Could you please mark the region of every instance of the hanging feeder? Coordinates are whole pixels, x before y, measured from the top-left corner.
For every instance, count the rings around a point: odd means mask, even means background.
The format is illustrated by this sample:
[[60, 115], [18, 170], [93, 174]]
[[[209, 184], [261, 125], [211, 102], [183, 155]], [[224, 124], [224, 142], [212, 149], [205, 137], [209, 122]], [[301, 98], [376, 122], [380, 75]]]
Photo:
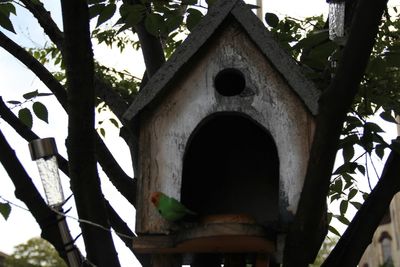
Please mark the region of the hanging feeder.
[[56, 154], [57, 156], [57, 150], [54, 138], [46, 138], [42, 139], [36, 139], [29, 143], [29, 147], [31, 154], [32, 159], [36, 162], [45, 193], [46, 199], [49, 206], [53, 207], [57, 207], [61, 206], [64, 201], [64, 196], [59, 175]]
[[327, 1], [329, 5], [329, 39], [342, 45], [345, 43], [345, 1], [341, 0], [327, 0]]

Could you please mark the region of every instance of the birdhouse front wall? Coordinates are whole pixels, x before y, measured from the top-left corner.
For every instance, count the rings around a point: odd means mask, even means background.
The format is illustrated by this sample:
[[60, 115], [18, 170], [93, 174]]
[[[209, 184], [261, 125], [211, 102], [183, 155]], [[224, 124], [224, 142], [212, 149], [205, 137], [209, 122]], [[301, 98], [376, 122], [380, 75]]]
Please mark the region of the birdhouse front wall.
[[[279, 201], [281, 217], [290, 216], [295, 214], [303, 184], [314, 126], [313, 118], [301, 100], [255, 45], [235, 22], [221, 28], [184, 68], [184, 73], [178, 73], [173, 81], [160, 97], [140, 113], [138, 176], [138, 205], [136, 231], [140, 233], [168, 233], [170, 226], [157, 212], [149, 200], [151, 192], [161, 191], [179, 200], [181, 195], [183, 161], [186, 148], [195, 130], [204, 120], [216, 114], [225, 112], [235, 114], [240, 114], [254, 121], [269, 132], [276, 145], [279, 159]], [[246, 87], [242, 93], [232, 96], [224, 96], [216, 91], [214, 82], [216, 75], [225, 69], [236, 69], [242, 73], [246, 82]]]

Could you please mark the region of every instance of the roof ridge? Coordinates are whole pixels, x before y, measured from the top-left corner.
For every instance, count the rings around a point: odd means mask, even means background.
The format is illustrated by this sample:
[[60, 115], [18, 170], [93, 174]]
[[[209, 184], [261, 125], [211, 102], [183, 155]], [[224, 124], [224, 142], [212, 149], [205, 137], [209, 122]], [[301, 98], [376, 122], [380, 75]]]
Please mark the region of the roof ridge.
[[144, 88], [137, 95], [123, 116], [124, 120], [130, 121], [160, 93], [182, 68], [210, 38], [231, 13], [234, 17], [247, 33], [251, 39], [257, 46], [266, 58], [270, 60], [273, 66], [282, 76], [287, 81], [290, 86], [301, 98], [313, 115], [318, 114], [318, 99], [320, 94], [311, 81], [305, 78], [300, 68], [292, 57], [284, 50], [267, 30], [264, 25], [258, 18], [242, 0], [219, 0], [210, 7], [209, 11], [206, 15], [171, 56], [150, 79]]

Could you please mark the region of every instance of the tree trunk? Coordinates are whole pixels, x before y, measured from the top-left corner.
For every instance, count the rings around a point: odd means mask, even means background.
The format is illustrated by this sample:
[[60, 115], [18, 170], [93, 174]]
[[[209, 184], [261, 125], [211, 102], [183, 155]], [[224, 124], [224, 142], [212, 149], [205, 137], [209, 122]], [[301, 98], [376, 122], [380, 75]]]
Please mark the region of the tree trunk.
[[[89, 23], [89, 15], [87, 1], [83, 0], [72, 1], [68, 0], [61, 0], [65, 38], [64, 42], [67, 84], [68, 107], [69, 121], [67, 147], [69, 159], [69, 172], [71, 180], [71, 188], [74, 194], [78, 213], [80, 219], [87, 220], [100, 225], [106, 229], [110, 229], [103, 196], [101, 192], [100, 183], [97, 171], [95, 152], [94, 117], [95, 102], [94, 81], [94, 70], [93, 55], [90, 38]], [[120, 266], [110, 231], [106, 231], [92, 225], [81, 223], [82, 233], [89, 261], [97, 266], [112, 267]]]

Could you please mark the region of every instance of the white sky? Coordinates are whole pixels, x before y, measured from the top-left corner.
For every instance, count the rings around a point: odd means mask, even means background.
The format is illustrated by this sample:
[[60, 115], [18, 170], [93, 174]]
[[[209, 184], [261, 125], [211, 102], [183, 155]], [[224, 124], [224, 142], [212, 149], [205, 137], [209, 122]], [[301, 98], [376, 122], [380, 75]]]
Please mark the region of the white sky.
[[[37, 89], [41, 92], [48, 92], [45, 86], [24, 66], [6, 52], [0, 48], [0, 94], [5, 101], [12, 100], [21, 100], [24, 93]], [[14, 206], [7, 222], [0, 216], [0, 251], [11, 254], [14, 246], [40, 234], [40, 230], [30, 213]], [[273, 12], [280, 16], [287, 15], [294, 17], [301, 18], [313, 15], [319, 15], [327, 12], [327, 5], [325, 0], [307, 0], [303, 1], [293, 0], [285, 0], [273, 1], [264, 0], [264, 12]], [[56, 139], [60, 153], [66, 156], [64, 145], [67, 128], [67, 119], [65, 114], [50, 96], [42, 100], [48, 108], [50, 113], [49, 117], [50, 125], [43, 123], [35, 119], [33, 129], [40, 137], [54, 136]], [[131, 51], [121, 57], [118, 51], [110, 51], [101, 46], [97, 46], [93, 48], [97, 59], [106, 65], [120, 69], [128, 69], [135, 75], [141, 77], [143, 70], [143, 63], [140, 56]], [[44, 34], [30, 15], [22, 12], [14, 19], [15, 27], [19, 34], [18, 36], [8, 35], [24, 46], [43, 46]], [[43, 192], [35, 163], [31, 162], [26, 141], [22, 139], [4, 122], [0, 120], [0, 127], [3, 132], [30, 174], [41, 193]], [[129, 153], [126, 145], [118, 136], [118, 131], [110, 126], [107, 130], [107, 136], [105, 140], [111, 150], [128, 174], [133, 176]], [[130, 204], [119, 195], [108, 181], [103, 179], [102, 186], [106, 196], [125, 221], [134, 229], [134, 210]], [[0, 164], [0, 196], [19, 205], [25, 206], [14, 197], [14, 186]], [[115, 241], [122, 266], [132, 266], [133, 257], [131, 253], [116, 237]], [[61, 24], [60, 18], [59, 1], [45, 0], [46, 5], [59, 24]], [[75, 220], [67, 219], [74, 236], [78, 235], [80, 230]], [[66, 197], [70, 194], [68, 190], [69, 184], [67, 178], [63, 177], [62, 180]], [[78, 245], [83, 246], [82, 238], [78, 238]], [[73, 210], [69, 215], [76, 216]], [[71, 203], [67, 203], [66, 208], [70, 207]]]

